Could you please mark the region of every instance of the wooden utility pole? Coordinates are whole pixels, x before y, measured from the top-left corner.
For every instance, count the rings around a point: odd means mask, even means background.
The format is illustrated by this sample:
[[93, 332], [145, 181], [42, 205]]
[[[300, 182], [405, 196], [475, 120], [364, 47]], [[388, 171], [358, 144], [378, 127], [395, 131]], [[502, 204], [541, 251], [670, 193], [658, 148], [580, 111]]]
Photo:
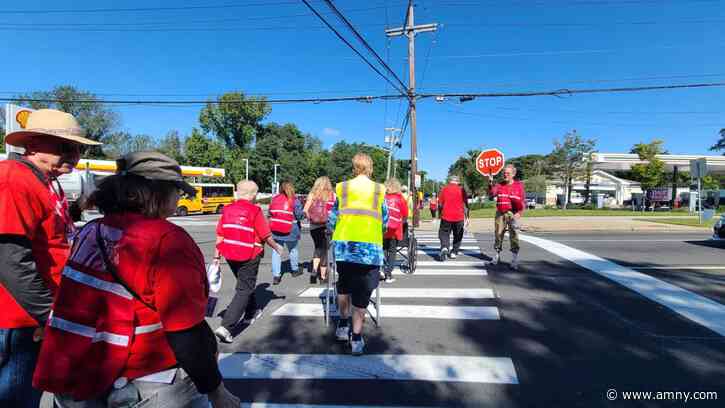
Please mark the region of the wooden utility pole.
[[411, 162], [410, 171], [411, 173], [409, 190], [413, 198], [413, 227], [419, 227], [419, 211], [418, 196], [416, 184], [417, 168], [417, 130], [415, 76], [415, 34], [422, 32], [431, 32], [437, 30], [437, 24], [426, 24], [415, 26], [414, 21], [414, 10], [413, 1], [409, 0], [407, 14], [406, 25], [402, 27], [385, 30], [388, 37], [396, 37], [404, 35], [408, 36], [409, 84], [408, 89], [409, 109], [411, 132]]

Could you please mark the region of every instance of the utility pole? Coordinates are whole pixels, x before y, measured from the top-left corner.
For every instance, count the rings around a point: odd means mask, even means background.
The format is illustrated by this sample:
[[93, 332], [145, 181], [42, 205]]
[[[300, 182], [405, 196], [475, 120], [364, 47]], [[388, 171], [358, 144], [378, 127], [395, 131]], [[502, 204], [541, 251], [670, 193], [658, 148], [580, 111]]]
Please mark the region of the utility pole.
[[272, 190], [273, 194], [277, 194], [279, 193], [278, 189], [277, 174], [277, 169], [280, 165], [275, 163], [274, 166], [274, 184]]
[[409, 72], [409, 80], [408, 93], [410, 117], [411, 135], [411, 180], [409, 190], [413, 197], [413, 227], [419, 227], [419, 210], [417, 189], [415, 183], [417, 172], [417, 130], [415, 76], [415, 36], [417, 33], [437, 31], [437, 24], [425, 24], [416, 26], [414, 23], [414, 10], [413, 1], [409, 0], [405, 26], [386, 30], [387, 37], [396, 37], [404, 35], [408, 36]]
[[386, 176], [386, 180], [391, 178], [391, 171], [393, 152], [393, 148], [398, 144], [399, 140], [395, 133], [402, 130], [398, 128], [385, 128], [385, 131], [389, 131], [390, 135], [385, 137], [385, 142], [388, 143], [388, 159]]
[[249, 159], [247, 158], [245, 158], [241, 160], [244, 160], [245, 162], [245, 180], [249, 180]]

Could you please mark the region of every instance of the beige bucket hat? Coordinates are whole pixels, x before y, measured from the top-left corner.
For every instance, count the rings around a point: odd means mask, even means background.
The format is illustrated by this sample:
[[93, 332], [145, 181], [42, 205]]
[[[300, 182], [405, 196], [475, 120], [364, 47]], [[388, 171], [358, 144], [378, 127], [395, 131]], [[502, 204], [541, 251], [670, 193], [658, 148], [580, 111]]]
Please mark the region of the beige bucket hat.
[[85, 133], [75, 118], [70, 114], [61, 111], [50, 109], [42, 109], [31, 112], [27, 119], [25, 129], [8, 133], [5, 137], [5, 143], [15, 146], [24, 147], [26, 143], [31, 137], [40, 136], [50, 136], [66, 140], [83, 145], [101, 145], [102, 143], [85, 138]]

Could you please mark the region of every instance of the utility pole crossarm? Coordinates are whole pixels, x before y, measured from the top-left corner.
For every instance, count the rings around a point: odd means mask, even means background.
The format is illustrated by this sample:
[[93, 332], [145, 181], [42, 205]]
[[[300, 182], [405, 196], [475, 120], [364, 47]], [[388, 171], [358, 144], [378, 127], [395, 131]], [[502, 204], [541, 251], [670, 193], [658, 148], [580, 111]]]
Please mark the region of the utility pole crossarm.
[[401, 27], [394, 28], [385, 30], [387, 37], [395, 37], [410, 33], [411, 32], [415, 33], [426, 32], [432, 32], [438, 29], [438, 23], [432, 23], [430, 24], [423, 24], [415, 26]]

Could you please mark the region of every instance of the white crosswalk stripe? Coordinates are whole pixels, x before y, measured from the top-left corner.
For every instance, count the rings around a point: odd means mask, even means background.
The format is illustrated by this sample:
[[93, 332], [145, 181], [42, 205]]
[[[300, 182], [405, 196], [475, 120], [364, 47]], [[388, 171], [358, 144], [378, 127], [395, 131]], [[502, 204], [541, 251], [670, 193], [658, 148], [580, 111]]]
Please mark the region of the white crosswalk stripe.
[[[434, 306], [412, 305], [395, 305], [384, 303], [380, 306], [382, 318], [429, 319], [447, 319], [470, 320], [500, 320], [500, 315], [497, 307], [489, 306]], [[272, 315], [277, 316], [314, 317], [324, 317], [324, 306], [320, 303], [287, 303], [276, 310]], [[340, 315], [336, 309], [331, 309], [331, 315], [336, 317]], [[367, 308], [374, 316], [376, 311], [372, 305]]]
[[482, 268], [486, 266], [486, 261], [481, 260], [477, 261], [450, 260], [449, 260], [444, 262], [436, 261], [418, 261], [417, 263], [418, 267], [426, 267], [433, 266], [440, 267], [445, 266], [446, 268], [451, 267], [467, 267], [478, 266]]
[[[415, 276], [487, 276], [487, 271], [484, 269], [472, 269], [450, 268], [446, 268], [426, 269], [418, 268], [415, 272]], [[393, 272], [394, 274], [407, 275], [407, 274], [397, 267]]]
[[[488, 299], [495, 298], [494, 290], [490, 289], [482, 289], [472, 288], [460, 289], [438, 288], [394, 288], [387, 287], [379, 289], [383, 298], [408, 298], [467, 299]], [[329, 291], [325, 288], [312, 287], [307, 289], [298, 296], [310, 298], [325, 297]]]

